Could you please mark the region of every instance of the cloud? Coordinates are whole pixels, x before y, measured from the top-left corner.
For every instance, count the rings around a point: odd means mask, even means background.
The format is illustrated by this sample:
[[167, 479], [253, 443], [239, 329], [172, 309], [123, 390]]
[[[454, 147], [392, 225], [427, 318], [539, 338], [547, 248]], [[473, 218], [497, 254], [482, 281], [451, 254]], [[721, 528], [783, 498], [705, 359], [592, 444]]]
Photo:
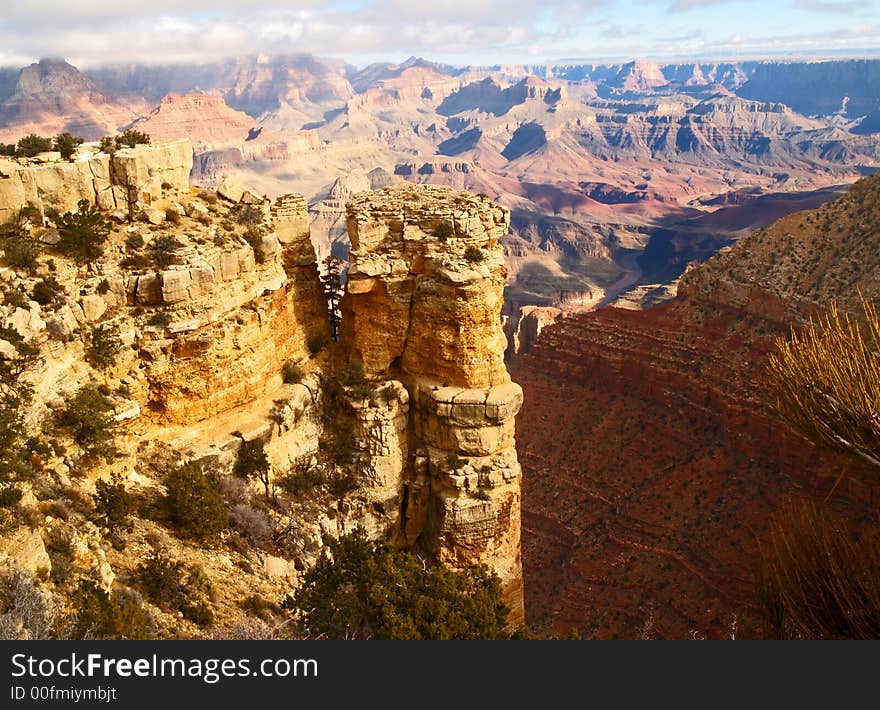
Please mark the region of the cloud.
[[[760, 9], [760, 0], [530, 0], [430, 0], [422, 4], [411, 0], [254, 0], [249, 5], [238, 0], [155, 0], [135, 6], [114, 0], [28, 0], [6, 8], [0, 17], [0, 63], [20, 65], [44, 56], [62, 56], [83, 67], [110, 62], [174, 63], [211, 61], [246, 54], [311, 54], [340, 57], [359, 64], [380, 60], [399, 60], [413, 54], [454, 63], [535, 62], [538, 48], [558, 56], [633, 57], [724, 51], [727, 36], [739, 34], [742, 46], [756, 46], [755, 31], [804, 33], [823, 22], [829, 30], [840, 30], [851, 18], [841, 12], [840, 19], [819, 20], [817, 13], [829, 13], [845, 7], [856, 11], [871, 0], [789, 0], [789, 5], [772, 9], [783, 20], [773, 28], [764, 23], [753, 23], [755, 30], [743, 25], [744, 3]], [[864, 46], [879, 46], [880, 40], [863, 35]], [[803, 39], [807, 48], [815, 47], [813, 40]], [[812, 17], [813, 27], [803, 21]]]
[[342, 54], [354, 60], [363, 56], [429, 53], [446, 57], [513, 52], [525, 56], [537, 45], [553, 45], [574, 32], [595, 9], [605, 6], [608, 0], [547, 0], [537, 3], [532, 0], [435, 0], [423, 4], [405, 0], [349, 0], [332, 3], [310, 0], [303, 2], [266, 1], [246, 5], [240, 1], [192, 0], [184, 5], [175, 0], [153, 0], [138, 10], [122, 11], [122, 3], [93, 0], [61, 4], [47, 0], [34, 0], [5, 12], [0, 23], [0, 56], [36, 58], [47, 55], [69, 57], [86, 66], [106, 61], [194, 61], [257, 53], [289, 53]]
[[839, 1], [829, 0], [795, 0], [794, 4], [796, 8], [817, 12], [849, 15], [855, 12], [866, 9], [872, 6], [871, 0], [843, 0]]
[[740, 4], [753, 1], [751, 0], [672, 0], [668, 7], [669, 11], [675, 13], [682, 13], [697, 10], [702, 10], [721, 5]]

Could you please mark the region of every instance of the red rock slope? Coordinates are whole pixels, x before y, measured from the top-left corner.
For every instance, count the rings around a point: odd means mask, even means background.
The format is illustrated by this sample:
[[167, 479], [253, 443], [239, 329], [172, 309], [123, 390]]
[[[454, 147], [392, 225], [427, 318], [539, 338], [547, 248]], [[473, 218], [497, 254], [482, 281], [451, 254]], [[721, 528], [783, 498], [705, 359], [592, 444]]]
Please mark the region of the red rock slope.
[[[829, 277], [830, 290], [797, 289], [811, 268], [835, 271], [840, 260], [825, 258], [852, 237], [850, 230], [826, 229], [826, 223], [874, 224], [867, 212], [877, 208], [880, 180], [872, 178], [823, 211], [791, 218], [742, 243], [685, 279], [684, 295], [671, 304], [644, 312], [607, 310], [576, 316], [544, 329], [529, 353], [516, 359], [513, 376], [524, 388], [526, 402], [517, 422], [517, 441], [523, 472], [523, 554], [527, 618], [538, 635], [577, 631], [584, 637], [720, 638], [758, 623], [750, 599], [756, 554], [755, 536], [764, 530], [769, 516], [786, 496], [824, 497], [831, 489], [844, 461], [810, 444], [779, 421], [763, 403], [760, 386], [764, 360], [776, 336], [787, 331], [793, 308], [786, 308], [785, 285], [794, 284], [786, 296], [800, 307], [826, 304], [840, 281]], [[880, 494], [853, 474], [832, 495], [833, 505], [854, 519], [869, 515]], [[865, 259], [859, 274], [847, 272], [865, 290], [875, 289], [880, 273]], [[880, 251], [880, 232], [875, 228], [861, 231], [869, 251]], [[790, 257], [768, 257], [773, 236]], [[792, 279], [778, 272], [781, 264], [801, 265]]]

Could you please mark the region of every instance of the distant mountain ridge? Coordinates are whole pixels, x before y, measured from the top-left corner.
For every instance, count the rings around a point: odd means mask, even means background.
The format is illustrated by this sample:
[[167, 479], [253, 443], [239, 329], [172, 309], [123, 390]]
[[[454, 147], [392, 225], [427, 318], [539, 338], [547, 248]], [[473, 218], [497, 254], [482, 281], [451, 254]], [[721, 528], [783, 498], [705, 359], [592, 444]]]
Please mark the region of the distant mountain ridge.
[[[378, 63], [363, 68], [305, 55], [269, 56], [259, 55], [201, 64], [167, 66], [113, 65], [81, 72], [65, 62], [47, 59], [13, 74], [0, 71], [0, 141], [13, 142], [28, 132], [53, 134], [66, 129], [92, 139], [135, 125], [164, 138], [187, 137], [197, 146], [193, 180], [211, 186], [231, 172], [269, 196], [300, 190], [312, 204], [319, 250], [347, 254], [345, 230], [320, 225], [339, 225], [340, 200], [323, 205], [335, 182], [354, 172], [387, 174], [412, 182], [441, 184], [488, 194], [514, 212], [513, 234], [505, 240], [512, 303], [585, 308], [610, 299], [652, 274], [674, 280], [692, 260], [702, 260], [760, 223], [748, 215], [755, 204], [738, 196], [820, 191], [856, 180], [880, 167], [880, 60], [820, 62], [745, 62], [512, 65], [454, 67], [412, 57], [401, 63]], [[709, 239], [701, 225], [721, 207], [742, 213], [740, 217], [716, 221]], [[633, 256], [660, 253], [664, 264], [634, 264]]]

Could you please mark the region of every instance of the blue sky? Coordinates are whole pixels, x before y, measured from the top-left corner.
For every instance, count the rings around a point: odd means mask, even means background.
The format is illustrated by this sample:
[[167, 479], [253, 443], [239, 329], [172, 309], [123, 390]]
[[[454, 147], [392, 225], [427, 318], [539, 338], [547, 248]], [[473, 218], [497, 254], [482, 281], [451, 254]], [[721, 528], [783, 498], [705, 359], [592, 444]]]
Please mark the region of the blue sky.
[[207, 60], [243, 54], [313, 53], [320, 56], [339, 57], [360, 65], [375, 61], [399, 61], [411, 55], [458, 64], [533, 63], [569, 58], [598, 61], [643, 59], [740, 58], [747, 57], [861, 55], [880, 53], [880, 0], [510, 0], [336, 0], [332, 2], [253, 0], [146, 0], [133, 10], [117, 0], [27, 0], [5, 9], [0, 18], [0, 65], [22, 65], [43, 56], [61, 56], [81, 66], [120, 61], [170, 62]]

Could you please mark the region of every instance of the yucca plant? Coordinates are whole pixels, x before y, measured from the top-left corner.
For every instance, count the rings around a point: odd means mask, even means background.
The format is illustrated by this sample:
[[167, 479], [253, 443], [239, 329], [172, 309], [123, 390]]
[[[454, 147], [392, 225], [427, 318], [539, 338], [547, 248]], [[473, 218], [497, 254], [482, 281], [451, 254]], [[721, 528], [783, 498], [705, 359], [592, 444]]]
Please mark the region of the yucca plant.
[[880, 639], [880, 537], [876, 528], [865, 528], [857, 538], [842, 519], [807, 501], [787, 501], [772, 519], [767, 536], [761, 541], [757, 591], [758, 605], [764, 619], [764, 635], [769, 638], [834, 639]]
[[777, 340], [778, 352], [769, 356], [768, 367], [770, 395], [773, 405], [788, 422], [813, 441], [855, 455], [874, 466], [880, 467], [880, 347], [880, 323], [875, 305], [862, 297], [863, 322], [862, 326], [832, 305], [828, 312], [800, 331], [792, 330], [791, 338]]

